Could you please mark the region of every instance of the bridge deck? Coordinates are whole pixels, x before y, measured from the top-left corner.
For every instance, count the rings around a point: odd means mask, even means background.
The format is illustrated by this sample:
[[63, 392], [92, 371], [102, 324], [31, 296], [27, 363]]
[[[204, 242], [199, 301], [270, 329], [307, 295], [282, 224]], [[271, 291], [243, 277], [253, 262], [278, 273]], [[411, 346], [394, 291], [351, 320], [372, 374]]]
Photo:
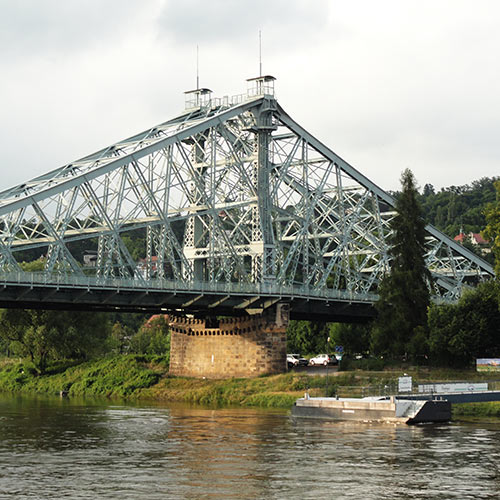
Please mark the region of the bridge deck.
[[307, 287], [275, 286], [267, 284], [215, 283], [199, 282], [189, 283], [167, 280], [153, 280], [147, 281], [130, 279], [63, 276], [49, 277], [36, 273], [14, 273], [9, 276], [2, 276], [0, 283], [0, 307], [111, 311], [119, 310], [134, 312], [177, 312], [181, 310], [190, 313], [236, 316], [261, 311], [279, 302], [290, 303], [291, 318], [309, 319], [313, 316], [319, 320], [366, 321], [374, 316], [373, 302], [377, 299], [375, 295], [352, 293], [329, 289], [317, 290]]

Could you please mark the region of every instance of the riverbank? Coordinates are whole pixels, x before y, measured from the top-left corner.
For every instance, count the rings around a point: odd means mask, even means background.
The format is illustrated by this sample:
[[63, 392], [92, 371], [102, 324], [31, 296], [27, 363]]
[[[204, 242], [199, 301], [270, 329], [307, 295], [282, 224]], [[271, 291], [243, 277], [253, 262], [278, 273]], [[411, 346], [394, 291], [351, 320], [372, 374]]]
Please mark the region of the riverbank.
[[490, 418], [500, 419], [500, 402], [485, 402], [479, 403], [456, 404], [452, 405], [453, 417], [457, 419], [482, 418]]
[[[230, 405], [283, 408], [290, 408], [296, 399], [308, 391], [311, 396], [337, 395], [346, 396], [358, 396], [369, 395], [369, 391], [390, 391], [403, 371], [394, 369], [376, 372], [356, 371], [337, 372], [328, 376], [312, 376], [302, 372], [291, 372], [283, 374], [246, 379], [209, 380], [172, 377], [168, 375], [168, 365], [161, 356], [122, 355], [78, 364], [67, 361], [54, 364], [45, 375], [39, 377], [29, 364], [19, 360], [4, 359], [0, 363], [0, 391], [31, 394], [63, 394], [69, 396], [92, 396], [190, 403], [218, 406]], [[433, 381], [464, 380], [474, 381], [494, 379], [495, 375], [459, 370], [404, 367], [405, 372], [413, 377], [414, 383], [421, 383]], [[454, 405], [454, 416], [463, 417], [479, 416], [500, 418], [500, 403]]]

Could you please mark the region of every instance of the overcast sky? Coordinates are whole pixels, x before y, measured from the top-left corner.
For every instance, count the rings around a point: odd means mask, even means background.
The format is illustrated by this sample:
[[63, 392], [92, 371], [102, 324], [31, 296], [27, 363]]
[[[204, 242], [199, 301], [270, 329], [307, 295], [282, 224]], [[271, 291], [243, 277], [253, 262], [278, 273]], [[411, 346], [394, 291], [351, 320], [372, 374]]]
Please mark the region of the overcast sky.
[[500, 2], [493, 0], [204, 0], [0, 0], [0, 84], [1, 190], [62, 165], [175, 116], [184, 108], [183, 91], [196, 87], [196, 46], [199, 46], [200, 84], [213, 89], [216, 97], [246, 92], [246, 78], [259, 75], [258, 34], [262, 30], [263, 73], [275, 75], [278, 101], [297, 122], [383, 189], [398, 189], [401, 170], [411, 167], [420, 185], [431, 183], [437, 188], [464, 184], [483, 177], [500, 175]]

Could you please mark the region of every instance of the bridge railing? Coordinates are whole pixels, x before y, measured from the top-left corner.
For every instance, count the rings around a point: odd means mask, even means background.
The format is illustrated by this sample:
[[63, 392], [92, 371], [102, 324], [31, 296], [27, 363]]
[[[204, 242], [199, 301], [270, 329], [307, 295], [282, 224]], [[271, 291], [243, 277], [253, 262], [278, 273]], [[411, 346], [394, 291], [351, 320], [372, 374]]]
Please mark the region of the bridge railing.
[[77, 276], [73, 275], [19, 272], [0, 273], [0, 285], [6, 286], [59, 287], [87, 288], [123, 290], [131, 290], [155, 292], [167, 291], [206, 294], [233, 294], [244, 295], [281, 296], [289, 298], [314, 298], [326, 300], [361, 302], [372, 302], [377, 301], [378, 295], [326, 288], [317, 289], [313, 286], [297, 286], [277, 285], [270, 283], [215, 282], [195, 281], [188, 282], [184, 281], [161, 279], [152, 279], [148, 280], [131, 278], [101, 277], [91, 276]]

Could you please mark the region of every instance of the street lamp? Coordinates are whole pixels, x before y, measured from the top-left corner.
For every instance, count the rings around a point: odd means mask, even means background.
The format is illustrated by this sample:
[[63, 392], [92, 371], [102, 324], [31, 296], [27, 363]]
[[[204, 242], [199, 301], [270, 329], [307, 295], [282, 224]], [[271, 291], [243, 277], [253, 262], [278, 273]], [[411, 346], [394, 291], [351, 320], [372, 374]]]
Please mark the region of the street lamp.
[[330, 337], [327, 337], [326, 350], [327, 359], [326, 370], [325, 392], [325, 397], [328, 397], [328, 376], [329, 358], [328, 350], [330, 339]]

